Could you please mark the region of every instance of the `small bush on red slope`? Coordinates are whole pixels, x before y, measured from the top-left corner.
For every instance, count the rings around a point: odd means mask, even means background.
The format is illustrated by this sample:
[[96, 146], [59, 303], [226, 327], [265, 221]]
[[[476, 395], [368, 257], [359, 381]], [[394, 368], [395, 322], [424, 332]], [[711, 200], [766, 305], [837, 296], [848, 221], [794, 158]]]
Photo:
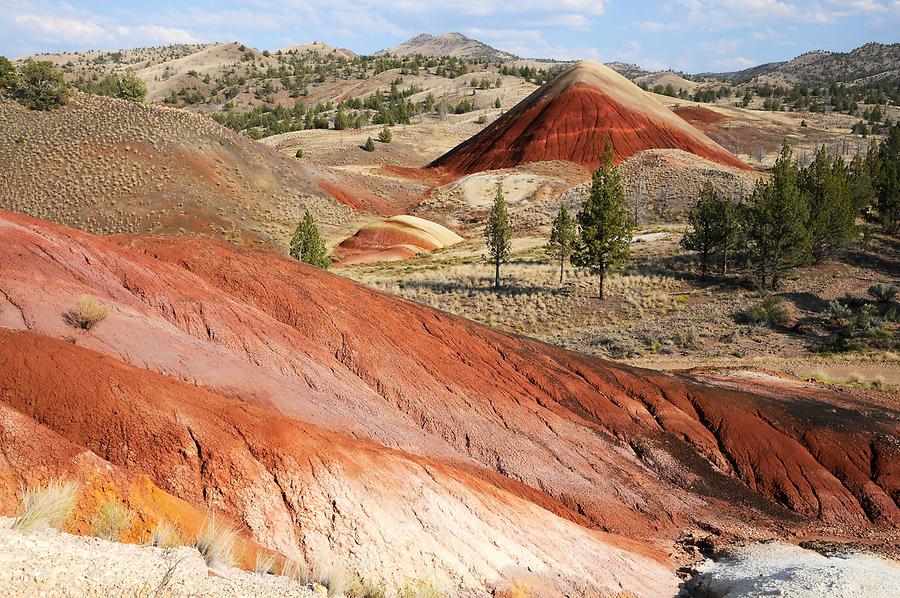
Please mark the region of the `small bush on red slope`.
[[73, 327], [88, 331], [94, 328], [106, 318], [108, 314], [108, 308], [97, 298], [85, 295], [80, 297], [78, 302], [74, 308], [64, 313], [63, 318], [66, 323]]

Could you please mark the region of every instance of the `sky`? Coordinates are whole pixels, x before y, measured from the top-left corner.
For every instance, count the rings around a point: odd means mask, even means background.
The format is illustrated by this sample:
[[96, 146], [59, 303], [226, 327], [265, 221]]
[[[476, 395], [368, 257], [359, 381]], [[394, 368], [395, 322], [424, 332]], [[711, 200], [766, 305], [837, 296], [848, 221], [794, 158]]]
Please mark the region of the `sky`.
[[900, 43], [900, 0], [718, 0], [281, 0], [158, 0], [153, 2], [92, 0], [0, 0], [0, 54], [15, 57], [42, 52], [94, 49], [110, 50], [181, 43], [238, 41], [264, 51], [316, 40], [366, 54], [395, 45], [417, 34], [457, 31], [523, 57], [630, 62], [650, 70], [674, 69], [690, 73], [737, 70], [762, 63], [788, 59], [811, 50], [847, 51], [871, 41]]

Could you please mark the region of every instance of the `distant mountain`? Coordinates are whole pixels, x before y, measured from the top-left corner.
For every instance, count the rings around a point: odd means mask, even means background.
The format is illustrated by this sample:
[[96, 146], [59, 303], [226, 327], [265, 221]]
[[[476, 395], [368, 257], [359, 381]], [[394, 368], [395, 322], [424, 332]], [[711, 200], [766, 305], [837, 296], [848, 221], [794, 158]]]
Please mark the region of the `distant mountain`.
[[847, 53], [821, 51], [809, 52], [788, 61], [769, 63], [734, 72], [708, 74], [711, 76], [739, 84], [756, 79], [763, 82], [790, 84], [803, 83], [814, 85], [827, 85], [833, 83], [861, 84], [879, 81], [900, 82], [900, 43], [890, 44], [870, 43]]
[[418, 54], [431, 57], [448, 56], [473, 60], [498, 60], [503, 61], [517, 59], [515, 55], [499, 50], [488, 45], [459, 33], [452, 32], [439, 35], [420, 34], [397, 46], [378, 52], [377, 55], [390, 54], [401, 56], [406, 56]]
[[640, 67], [635, 64], [619, 62], [608, 62], [604, 65], [629, 79], [635, 80], [634, 79], [651, 74], [650, 72]]

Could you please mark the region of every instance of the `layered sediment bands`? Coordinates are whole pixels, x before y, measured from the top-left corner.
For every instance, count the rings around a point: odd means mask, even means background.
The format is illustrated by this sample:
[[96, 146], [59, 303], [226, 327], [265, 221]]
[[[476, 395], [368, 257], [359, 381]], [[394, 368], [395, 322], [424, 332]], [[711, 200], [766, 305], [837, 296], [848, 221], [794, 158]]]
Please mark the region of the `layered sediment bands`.
[[[577, 525], [490, 483], [475, 473], [355, 440], [125, 364], [95, 352], [32, 333], [0, 330], [0, 431], [7, 426], [12, 413], [58, 435], [66, 451], [91, 451], [108, 463], [158, 479], [164, 490], [199, 505], [208, 505], [246, 523], [257, 540], [292, 557], [320, 565], [341, 562], [353, 570], [400, 588], [405, 581], [426, 578], [439, 586], [457, 591], [480, 593], [479, 588], [508, 585], [520, 578], [536, 580], [552, 591], [567, 595], [628, 592], [646, 596], [672, 593], [679, 583], [664, 564], [643, 553], [653, 550]], [[33, 446], [39, 450], [52, 442]]]
[[[729, 387], [619, 365], [504, 333], [369, 289], [286, 258], [202, 239], [125, 237], [100, 238], [22, 216], [0, 212], [0, 325], [70, 341], [153, 375], [151, 387], [161, 385], [160, 373], [194, 394], [188, 403], [224, 401], [201, 412], [183, 405], [158, 408], [182, 462], [167, 462], [166, 471], [183, 468], [178, 489], [165, 487], [152, 463], [133, 462], [131, 467], [185, 500], [226, 506], [267, 544], [286, 549], [319, 525], [301, 526], [304, 508], [329, 510], [327, 497], [341, 496], [340, 513], [357, 515], [388, 499], [378, 485], [412, 501], [419, 489], [429, 488], [429, 501], [448, 500], [446, 513], [473, 511], [467, 497], [500, 495], [557, 522], [653, 542], [662, 549], [686, 527], [701, 526], [736, 535], [763, 535], [784, 527], [814, 531], [825, 524], [875, 530], [900, 524], [899, 412], [891, 408], [857, 408], [825, 389], [801, 386]], [[448, 535], [450, 529], [414, 521], [416, 512], [401, 509], [395, 520], [371, 516], [363, 543], [352, 544], [338, 532], [323, 532], [310, 544], [342, 554], [374, 541], [382, 524], [411, 530], [399, 546], [416, 545], [416, 534]], [[75, 333], [60, 317], [83, 293], [97, 296], [110, 307], [108, 319], [88, 334]], [[219, 473], [205, 482], [198, 472], [198, 444], [227, 442], [253, 457], [236, 465], [213, 461]], [[294, 475], [296, 489], [314, 474], [336, 476], [326, 483], [331, 493], [286, 508], [280, 491]], [[366, 455], [362, 465], [312, 467], [306, 456], [321, 446]], [[444, 472], [453, 483], [409, 476], [419, 469]], [[521, 535], [500, 551], [514, 563], [513, 547], [538, 543]], [[91, 442], [137, 432], [111, 425]], [[293, 523], [292, 533], [266, 528], [268, 520]], [[190, 438], [187, 428], [222, 439]], [[462, 558], [452, 570], [466, 571], [475, 566]], [[133, 390], [111, 392], [125, 402]], [[20, 352], [39, 355], [50, 350], [38, 347]], [[209, 452], [221, 460], [232, 449]], [[28, 412], [39, 419], [49, 406]], [[239, 479], [221, 472], [241, 471]]]
[[534, 92], [482, 131], [434, 161], [431, 165], [458, 174], [513, 167], [522, 163], [562, 159], [596, 169], [608, 138], [612, 145], [617, 163], [639, 152], [650, 149], [680, 149], [728, 166], [749, 169], [747, 165], [628, 80], [601, 64], [585, 61], [578, 64]]

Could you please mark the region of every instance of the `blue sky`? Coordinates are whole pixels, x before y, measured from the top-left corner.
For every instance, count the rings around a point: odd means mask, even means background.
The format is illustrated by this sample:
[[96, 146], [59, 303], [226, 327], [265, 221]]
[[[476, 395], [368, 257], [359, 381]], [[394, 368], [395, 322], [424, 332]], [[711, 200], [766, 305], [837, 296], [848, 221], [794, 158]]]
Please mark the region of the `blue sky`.
[[870, 41], [900, 42], [900, 0], [821, 0], [804, 2], [789, 0], [665, 0], [641, 2], [634, 0], [247, 0], [159, 0], [155, 2], [118, 2], [103, 0], [0, 0], [0, 54], [15, 56], [44, 51], [88, 49], [114, 49], [184, 42], [239, 41], [260, 49], [272, 49], [315, 40], [365, 53], [392, 46], [420, 32], [437, 33], [455, 30], [521, 56], [566, 59], [588, 58], [632, 62], [649, 69], [673, 68], [690, 72], [733, 70], [765, 62], [786, 59], [813, 49], [848, 50]]

